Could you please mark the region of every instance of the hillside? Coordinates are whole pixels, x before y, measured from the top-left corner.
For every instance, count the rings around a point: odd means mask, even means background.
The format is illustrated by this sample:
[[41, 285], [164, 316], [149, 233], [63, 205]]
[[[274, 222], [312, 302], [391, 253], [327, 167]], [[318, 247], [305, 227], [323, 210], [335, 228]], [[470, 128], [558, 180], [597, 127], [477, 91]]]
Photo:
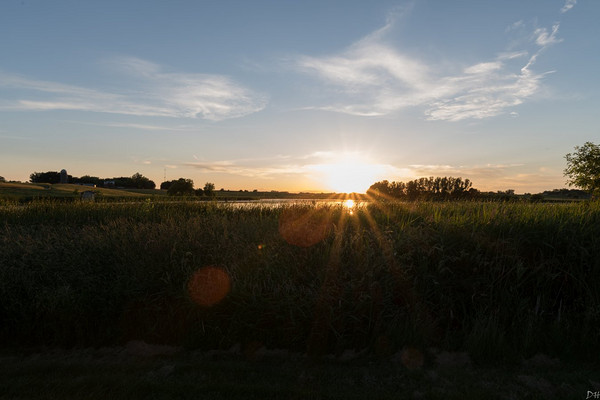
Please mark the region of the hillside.
[[[109, 198], [140, 198], [149, 197], [149, 194], [115, 189], [92, 187], [74, 184], [54, 184], [32, 183], [0, 183], [0, 199], [19, 201], [25, 201], [38, 198], [76, 198], [80, 197], [81, 193], [89, 190], [94, 192], [98, 196]], [[160, 193], [160, 191], [155, 192]]]

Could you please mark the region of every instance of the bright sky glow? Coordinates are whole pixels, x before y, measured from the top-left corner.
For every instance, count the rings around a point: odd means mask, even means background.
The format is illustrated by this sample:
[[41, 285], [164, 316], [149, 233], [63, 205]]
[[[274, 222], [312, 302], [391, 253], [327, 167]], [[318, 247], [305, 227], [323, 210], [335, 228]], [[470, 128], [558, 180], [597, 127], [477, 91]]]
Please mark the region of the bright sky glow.
[[348, 153], [337, 156], [334, 156], [330, 161], [324, 164], [316, 164], [311, 167], [322, 176], [319, 180], [324, 183], [327, 189], [340, 193], [362, 193], [366, 192], [370, 185], [379, 180], [386, 179], [387, 166], [371, 163], [357, 154]]
[[398, 0], [361, 1], [347, 0], [284, 2], [277, 0], [235, 1], [141, 1], [4, 0], [0, 4], [0, 175], [10, 180], [28, 181], [30, 172], [67, 169], [70, 175], [129, 176], [139, 172], [160, 184], [164, 179], [192, 178], [198, 188], [208, 181], [226, 189], [363, 192], [378, 179], [407, 180], [422, 176], [458, 176], [471, 179], [477, 189], [534, 192], [564, 187], [565, 154], [587, 141], [600, 142], [600, 23], [600, 2], [595, 0], [468, 1]]

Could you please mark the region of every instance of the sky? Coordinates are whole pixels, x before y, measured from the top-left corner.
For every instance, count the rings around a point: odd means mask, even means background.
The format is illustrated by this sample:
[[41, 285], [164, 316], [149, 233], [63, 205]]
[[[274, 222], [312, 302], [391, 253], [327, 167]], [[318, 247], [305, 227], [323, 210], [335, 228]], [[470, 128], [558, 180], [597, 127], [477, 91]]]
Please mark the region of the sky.
[[0, 175], [9, 180], [28, 181], [30, 173], [66, 169], [71, 176], [128, 177], [138, 172], [158, 183], [183, 177], [202, 187], [206, 181], [228, 190], [363, 191], [378, 180], [405, 181], [426, 176], [468, 177], [476, 188], [484, 191], [511, 190], [534, 193], [566, 186], [564, 156], [587, 141], [600, 142], [600, 0], [453, 0], [373, 1], [337, 0], [168, 1], [4, 0], [0, 2]]

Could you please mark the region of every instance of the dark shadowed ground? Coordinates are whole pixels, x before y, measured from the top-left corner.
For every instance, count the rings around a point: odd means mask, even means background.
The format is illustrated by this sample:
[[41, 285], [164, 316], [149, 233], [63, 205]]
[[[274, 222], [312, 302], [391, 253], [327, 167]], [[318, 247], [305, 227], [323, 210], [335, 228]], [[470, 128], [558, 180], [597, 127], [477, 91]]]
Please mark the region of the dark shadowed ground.
[[312, 360], [301, 354], [262, 348], [242, 350], [237, 346], [228, 351], [192, 352], [169, 346], [150, 345], [143, 342], [130, 342], [126, 346], [94, 349], [63, 350], [59, 349], [38, 349], [2, 351], [0, 358], [0, 399], [405, 399], [584, 399], [600, 390], [600, 375], [596, 366], [585, 364], [568, 364], [541, 354], [515, 365], [475, 367], [466, 353], [441, 352], [431, 349], [417, 356], [406, 350], [386, 357], [378, 357], [346, 352], [338, 356]]

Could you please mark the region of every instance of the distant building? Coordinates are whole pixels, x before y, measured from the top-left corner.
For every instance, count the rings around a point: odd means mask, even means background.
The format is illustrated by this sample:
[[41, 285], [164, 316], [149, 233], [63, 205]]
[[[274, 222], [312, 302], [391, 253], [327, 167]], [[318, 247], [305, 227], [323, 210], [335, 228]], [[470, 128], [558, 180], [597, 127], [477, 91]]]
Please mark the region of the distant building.
[[113, 180], [105, 180], [103, 184], [104, 187], [115, 187], [115, 181]]
[[68, 183], [68, 178], [67, 171], [64, 169], [63, 168], [60, 172], [60, 183], [63, 184]]

